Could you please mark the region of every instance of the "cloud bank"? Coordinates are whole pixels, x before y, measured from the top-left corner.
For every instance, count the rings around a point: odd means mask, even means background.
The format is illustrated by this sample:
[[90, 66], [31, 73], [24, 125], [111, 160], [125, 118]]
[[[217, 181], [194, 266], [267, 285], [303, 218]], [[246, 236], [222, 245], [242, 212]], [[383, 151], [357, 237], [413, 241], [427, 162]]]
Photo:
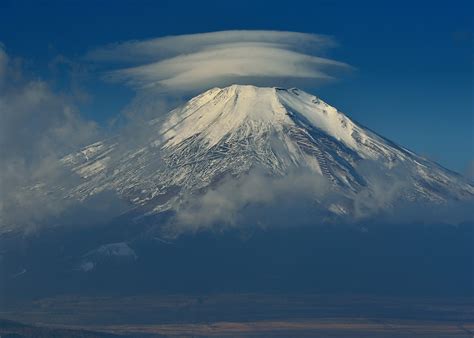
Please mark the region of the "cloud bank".
[[236, 83], [241, 84], [295, 86], [311, 83], [320, 83], [334, 80], [337, 71], [352, 69], [348, 64], [325, 57], [326, 52], [338, 44], [328, 36], [293, 32], [275, 31], [222, 31], [218, 32], [165, 37], [141, 41], [131, 41], [114, 44], [91, 51], [85, 57], [90, 61], [100, 63], [117, 65], [118, 69], [106, 71], [105, 79], [126, 83], [139, 90], [150, 89], [160, 92], [171, 93], [193, 93], [217, 86], [224, 86]]
[[69, 97], [55, 92], [47, 82], [28, 75], [24, 70], [21, 59], [9, 56], [0, 43], [0, 227], [11, 228], [19, 224], [23, 226], [33, 226], [44, 217], [59, 214], [63, 209], [65, 203], [46, 194], [40, 194], [32, 187], [40, 184], [53, 186], [74, 180], [70, 172], [66, 172], [60, 165], [59, 158], [64, 154], [72, 151], [89, 142], [97, 136], [98, 129], [95, 123], [83, 119]]
[[374, 225], [433, 224], [449, 224], [474, 223], [474, 216], [472, 212], [472, 199], [464, 201], [449, 200], [443, 203], [438, 203], [420, 199], [411, 201], [403, 198], [413, 187], [413, 182], [408, 178], [412, 175], [402, 164], [387, 169], [383, 164], [366, 160], [359, 163], [358, 168], [364, 177], [369, 177], [372, 185], [363, 188], [356, 193], [350, 194], [337, 188], [326, 178], [310, 170], [301, 168], [280, 177], [269, 176], [257, 169], [253, 169], [246, 175], [239, 177], [228, 177], [202, 194], [190, 196], [186, 202], [175, 210], [175, 215], [161, 231], [160, 235], [172, 238], [187, 233], [194, 233], [202, 231], [214, 231], [219, 232], [235, 228], [258, 227], [264, 228], [333, 225], [349, 225], [362, 226], [370, 224]]
[[[178, 234], [182, 232], [194, 232], [206, 229], [222, 229], [242, 226], [246, 223], [263, 226], [273, 226], [299, 224], [311, 224], [318, 220], [308, 216], [315, 216], [318, 211], [318, 202], [321, 207], [327, 206], [331, 199], [331, 185], [323, 176], [304, 170], [299, 170], [280, 177], [270, 177], [262, 171], [255, 169], [242, 177], [228, 177], [214, 188], [210, 189], [200, 196], [193, 196], [183, 205], [176, 210], [176, 215], [166, 230], [170, 234]], [[298, 220], [292, 217], [298, 211]]]

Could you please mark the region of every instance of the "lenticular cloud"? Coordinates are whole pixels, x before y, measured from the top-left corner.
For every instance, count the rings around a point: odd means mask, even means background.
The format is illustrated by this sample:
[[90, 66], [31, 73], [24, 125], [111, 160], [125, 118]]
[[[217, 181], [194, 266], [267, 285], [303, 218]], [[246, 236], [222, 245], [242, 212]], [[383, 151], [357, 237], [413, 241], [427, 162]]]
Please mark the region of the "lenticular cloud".
[[261, 85], [297, 85], [326, 82], [334, 79], [336, 71], [351, 69], [349, 65], [326, 57], [327, 51], [337, 45], [331, 37], [320, 35], [292, 32], [270, 31], [223, 31], [218, 32], [165, 37], [141, 41], [131, 41], [109, 45], [89, 52], [86, 57], [92, 61], [116, 67], [107, 71], [105, 77], [112, 81], [124, 82], [138, 89], [153, 89], [163, 92], [195, 92], [216, 86], [223, 86], [235, 83]]

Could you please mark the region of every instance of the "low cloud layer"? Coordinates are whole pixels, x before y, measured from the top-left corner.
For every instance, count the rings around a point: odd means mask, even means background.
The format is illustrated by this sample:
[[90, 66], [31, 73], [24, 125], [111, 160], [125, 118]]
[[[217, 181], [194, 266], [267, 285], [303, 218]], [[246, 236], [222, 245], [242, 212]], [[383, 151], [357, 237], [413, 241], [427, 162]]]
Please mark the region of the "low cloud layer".
[[64, 154], [74, 150], [97, 137], [97, 125], [82, 118], [69, 97], [56, 93], [47, 82], [30, 76], [24, 70], [21, 59], [9, 56], [2, 45], [0, 45], [0, 207], [0, 222], [3, 227], [10, 228], [19, 224], [23, 226], [33, 226], [45, 216], [56, 215], [62, 211], [63, 203], [46, 194], [38, 194], [32, 187], [40, 183], [54, 186], [74, 178], [60, 166], [58, 159]]
[[370, 187], [364, 187], [356, 193], [351, 194], [340, 190], [324, 177], [306, 169], [291, 172], [282, 177], [270, 177], [257, 169], [239, 178], [227, 178], [201, 195], [191, 196], [187, 202], [180, 206], [162, 234], [173, 238], [184, 233], [204, 231], [223, 231], [234, 228], [256, 227], [279, 227], [318, 226], [326, 224], [347, 224], [361, 226], [365, 224], [381, 225], [386, 224], [459, 224], [465, 222], [474, 223], [474, 216], [472, 212], [472, 199], [463, 201], [450, 200], [440, 203], [420, 199], [411, 201], [406, 199], [406, 195], [412, 192], [414, 182], [410, 179], [411, 173], [401, 165], [387, 168], [382, 164], [371, 161], [361, 161], [357, 168], [364, 177], [370, 178]]
[[236, 83], [241, 84], [294, 86], [311, 83], [322, 83], [333, 80], [338, 71], [351, 69], [348, 64], [324, 57], [329, 49], [333, 48], [337, 45], [331, 37], [312, 34], [277, 31], [223, 31], [218, 32], [165, 37], [141, 41], [131, 41], [109, 45], [89, 52], [86, 57], [89, 60], [107, 65], [116, 64], [118, 68], [107, 72], [106, 79], [126, 83], [140, 90], [145, 89], [174, 94], [183, 92], [193, 93], [217, 86], [224, 86]]
[[291, 173], [282, 177], [271, 177], [255, 169], [247, 175], [239, 178], [228, 177], [214, 188], [209, 190], [202, 195], [191, 197], [188, 202], [176, 210], [176, 216], [172, 221], [167, 231], [170, 233], [193, 232], [205, 229], [218, 228], [222, 229], [241, 226], [248, 222], [263, 226], [275, 226], [285, 224], [291, 224], [296, 221], [292, 217], [296, 210], [300, 210], [298, 223], [312, 223], [315, 219], [308, 219], [307, 211], [315, 211], [330, 201], [331, 185], [324, 177], [309, 171], [300, 171]]

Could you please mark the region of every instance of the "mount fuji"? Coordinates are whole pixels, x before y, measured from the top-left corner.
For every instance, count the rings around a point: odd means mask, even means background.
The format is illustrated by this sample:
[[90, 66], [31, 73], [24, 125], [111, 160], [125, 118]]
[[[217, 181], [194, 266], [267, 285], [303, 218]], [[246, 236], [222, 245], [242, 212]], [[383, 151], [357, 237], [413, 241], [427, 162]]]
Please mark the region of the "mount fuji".
[[38, 223], [41, 227], [31, 236], [7, 228], [0, 237], [2, 260], [8, 294], [37, 297], [61, 290], [68, 293], [111, 292], [129, 293], [162, 290], [177, 292], [213, 292], [217, 290], [280, 290], [317, 292], [350, 289], [354, 283], [361, 286], [360, 292], [398, 290], [401, 276], [414, 283], [410, 290], [420, 292], [430, 285], [437, 296], [446, 292], [447, 276], [463, 276], [450, 281], [453, 290], [472, 294], [472, 222], [471, 206], [474, 196], [474, 186], [467, 179], [396, 144], [357, 123], [320, 99], [301, 90], [235, 85], [206, 91], [166, 114], [140, 125], [131, 125], [120, 133], [65, 156], [59, 161], [61, 178], [30, 186], [46, 206], [57, 201], [63, 209]]
[[[465, 178], [394, 143], [353, 121], [344, 114], [320, 99], [299, 89], [264, 88], [247, 85], [233, 85], [225, 88], [213, 88], [197, 96], [165, 115], [149, 121], [143, 129], [135, 131], [134, 141], [124, 145], [124, 138], [115, 137], [92, 144], [63, 158], [61, 164], [81, 176], [79, 183], [70, 187], [60, 189], [66, 199], [83, 200], [104, 191], [114, 191], [121, 198], [148, 214], [156, 214], [168, 210], [177, 210], [189, 196], [197, 196], [217, 187], [224, 178], [241, 178], [256, 168], [267, 177], [283, 177], [301, 169], [318, 179], [324, 178], [341, 199], [324, 206], [328, 213], [350, 215], [355, 211], [351, 203], [362, 191], [367, 197], [376, 193], [378, 181], [394, 179], [403, 183], [394, 200], [407, 202], [420, 201], [438, 204], [474, 198], [474, 186]], [[365, 169], [368, 165], [377, 169], [377, 174]]]

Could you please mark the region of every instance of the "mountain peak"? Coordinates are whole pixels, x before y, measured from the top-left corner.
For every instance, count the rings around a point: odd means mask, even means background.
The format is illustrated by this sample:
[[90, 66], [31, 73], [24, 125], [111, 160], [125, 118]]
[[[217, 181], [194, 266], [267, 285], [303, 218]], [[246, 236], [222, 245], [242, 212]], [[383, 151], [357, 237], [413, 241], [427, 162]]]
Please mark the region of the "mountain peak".
[[171, 112], [162, 129], [163, 141], [168, 146], [173, 146], [192, 136], [199, 135], [204, 136], [210, 147], [214, 146], [225, 136], [241, 127], [248, 129], [251, 133], [268, 132], [270, 128], [279, 130], [295, 123], [295, 117], [302, 123], [310, 124], [349, 144], [353, 143], [349, 134], [352, 123], [346, 116], [316, 97], [296, 88], [286, 89], [275, 87], [258, 87], [250, 85], [232, 85], [224, 88], [213, 88], [192, 99], [185, 105]]
[[389, 169], [397, 167], [403, 171], [404, 190], [399, 198], [408, 200], [419, 199], [437, 202], [474, 197], [474, 188], [461, 177], [397, 145], [356, 123], [335, 108], [316, 97], [296, 88], [284, 89], [275, 87], [265, 88], [246, 85], [233, 85], [225, 88], [213, 88], [197, 96], [167, 114], [163, 119], [150, 122], [151, 136], [138, 143], [121, 145], [107, 141], [97, 143], [64, 158], [62, 162], [81, 176], [84, 180], [80, 185], [68, 192], [68, 197], [83, 199], [105, 190], [114, 190], [134, 204], [150, 207], [156, 212], [176, 208], [185, 197], [205, 190], [219, 183], [223, 176], [240, 177], [256, 167], [261, 168], [268, 176], [282, 176], [301, 169], [327, 179], [349, 201], [362, 190], [371, 193], [377, 189], [376, 181], [380, 179], [373, 171], [363, 169], [368, 165], [387, 179], [392, 174]]

